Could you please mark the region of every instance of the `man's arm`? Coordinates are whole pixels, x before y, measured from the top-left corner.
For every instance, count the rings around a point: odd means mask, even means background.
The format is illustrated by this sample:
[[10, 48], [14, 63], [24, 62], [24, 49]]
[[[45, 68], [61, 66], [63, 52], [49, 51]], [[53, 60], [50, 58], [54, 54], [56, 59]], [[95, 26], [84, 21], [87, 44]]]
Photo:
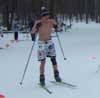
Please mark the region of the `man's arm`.
[[52, 20], [54, 29], [57, 31], [58, 25], [57, 27], [57, 23], [53, 18]]
[[37, 30], [36, 25], [37, 25], [36, 21], [34, 25], [33, 25], [31, 34], [34, 34]]
[[41, 20], [38, 20], [38, 22], [37, 20], [32, 28], [32, 32], [31, 33], [33, 34], [38, 31], [39, 27], [41, 24]]

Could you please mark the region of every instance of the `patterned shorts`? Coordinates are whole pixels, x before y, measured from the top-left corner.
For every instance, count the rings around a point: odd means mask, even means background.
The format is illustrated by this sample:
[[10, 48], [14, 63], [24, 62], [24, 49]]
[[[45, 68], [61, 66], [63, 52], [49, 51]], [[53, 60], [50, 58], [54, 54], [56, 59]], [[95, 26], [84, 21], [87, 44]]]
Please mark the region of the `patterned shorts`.
[[52, 40], [44, 41], [40, 41], [39, 39], [38, 44], [38, 52], [37, 50], [38, 54], [38, 59], [39, 61], [43, 60], [47, 57], [57, 56], [56, 55], [54, 44]]

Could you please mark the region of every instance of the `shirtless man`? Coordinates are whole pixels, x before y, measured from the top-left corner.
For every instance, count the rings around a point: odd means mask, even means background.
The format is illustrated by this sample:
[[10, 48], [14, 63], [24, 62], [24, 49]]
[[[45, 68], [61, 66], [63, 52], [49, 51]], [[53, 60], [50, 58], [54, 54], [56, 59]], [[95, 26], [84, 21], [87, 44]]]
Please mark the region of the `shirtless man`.
[[44, 8], [44, 9], [41, 10], [41, 19], [36, 21], [32, 29], [32, 34], [35, 34], [33, 33], [38, 32], [39, 37], [38, 42], [38, 52], [37, 50], [38, 54], [38, 59], [41, 63], [40, 64], [40, 84], [43, 86], [45, 86], [45, 80], [44, 69], [46, 61], [46, 57], [50, 57], [53, 67], [54, 73], [54, 77], [57, 82], [61, 82], [61, 78], [59, 77], [59, 73], [57, 65], [56, 56], [56, 54], [54, 44], [51, 39], [51, 35], [52, 29], [54, 26], [55, 25], [57, 25], [54, 19], [49, 19], [49, 14], [48, 10]]

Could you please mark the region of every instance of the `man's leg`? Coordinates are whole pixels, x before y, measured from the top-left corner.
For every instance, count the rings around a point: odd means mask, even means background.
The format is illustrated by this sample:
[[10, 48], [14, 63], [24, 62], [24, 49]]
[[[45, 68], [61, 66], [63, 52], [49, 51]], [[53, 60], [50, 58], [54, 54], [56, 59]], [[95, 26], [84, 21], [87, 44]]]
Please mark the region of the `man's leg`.
[[17, 42], [18, 38], [18, 32], [14, 32], [14, 38]]
[[43, 87], [45, 84], [45, 77], [44, 73], [45, 69], [45, 59], [41, 61], [40, 68], [40, 83]]
[[54, 77], [57, 82], [61, 82], [61, 78], [59, 77], [59, 73], [58, 69], [57, 62], [55, 57], [51, 57], [51, 61], [53, 66], [54, 72]]
[[46, 55], [46, 51], [44, 43], [45, 44], [43, 41], [38, 41], [38, 52], [37, 50], [38, 54], [38, 60], [39, 60], [41, 64], [40, 65], [40, 83], [43, 87], [45, 84], [45, 74], [44, 76], [45, 69]]

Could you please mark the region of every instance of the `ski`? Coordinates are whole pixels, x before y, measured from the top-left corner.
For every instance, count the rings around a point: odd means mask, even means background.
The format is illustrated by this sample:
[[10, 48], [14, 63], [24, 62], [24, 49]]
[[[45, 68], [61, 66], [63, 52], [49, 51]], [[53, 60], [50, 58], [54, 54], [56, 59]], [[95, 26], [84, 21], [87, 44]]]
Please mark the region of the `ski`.
[[62, 86], [62, 85], [68, 87], [72, 88], [76, 88], [77, 86], [66, 82], [60, 81], [62, 82], [50, 81], [51, 83]]
[[50, 94], [52, 94], [52, 92], [45, 86], [40, 85], [40, 82], [38, 85], [42, 88], [47, 92]]

